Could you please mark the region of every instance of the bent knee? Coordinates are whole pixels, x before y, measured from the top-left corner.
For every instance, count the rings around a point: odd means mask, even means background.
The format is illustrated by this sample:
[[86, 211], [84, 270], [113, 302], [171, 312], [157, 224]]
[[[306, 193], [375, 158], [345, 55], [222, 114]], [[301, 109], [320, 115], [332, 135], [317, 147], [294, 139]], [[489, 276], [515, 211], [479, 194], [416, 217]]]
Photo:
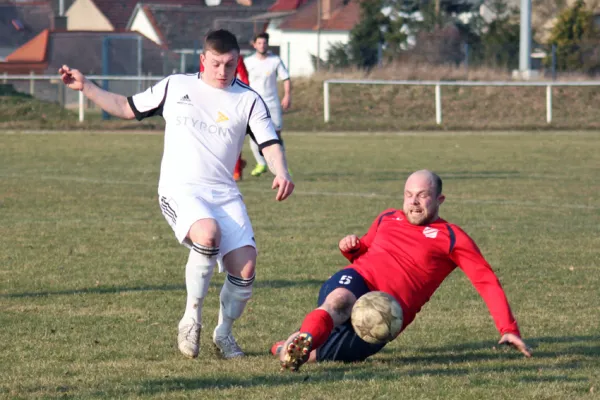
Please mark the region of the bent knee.
[[351, 313], [353, 305], [356, 301], [356, 297], [353, 293], [348, 290], [344, 288], [337, 288], [330, 293], [327, 297], [323, 305], [328, 311], [333, 312], [339, 315], [349, 317]]
[[211, 247], [218, 247], [220, 242], [220, 237], [221, 235], [219, 226], [216, 220], [212, 219], [202, 219], [195, 222], [191, 227], [188, 234], [189, 239], [194, 243], [200, 244], [204, 246]]

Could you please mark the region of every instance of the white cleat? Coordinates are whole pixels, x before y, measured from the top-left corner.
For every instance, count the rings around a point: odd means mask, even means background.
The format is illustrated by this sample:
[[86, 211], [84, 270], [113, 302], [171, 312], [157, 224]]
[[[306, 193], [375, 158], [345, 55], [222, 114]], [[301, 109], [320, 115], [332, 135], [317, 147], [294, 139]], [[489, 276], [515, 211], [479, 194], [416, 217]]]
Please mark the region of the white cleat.
[[226, 359], [230, 359], [244, 357], [245, 355], [235, 340], [231, 333], [227, 336], [222, 336], [218, 337], [213, 332], [213, 342], [217, 350], [222, 358]]
[[185, 356], [189, 358], [195, 358], [199, 355], [200, 341], [200, 335], [202, 327], [201, 324], [196, 323], [195, 319], [191, 319], [188, 323], [184, 324], [183, 325], [181, 321], [179, 325], [178, 342], [178, 347], [181, 353]]

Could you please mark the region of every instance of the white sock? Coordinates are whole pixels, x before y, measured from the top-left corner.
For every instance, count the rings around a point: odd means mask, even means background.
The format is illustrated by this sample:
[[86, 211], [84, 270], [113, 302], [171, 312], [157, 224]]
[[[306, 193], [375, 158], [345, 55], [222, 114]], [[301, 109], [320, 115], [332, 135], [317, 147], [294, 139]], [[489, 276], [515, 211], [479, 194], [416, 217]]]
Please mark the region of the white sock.
[[182, 322], [189, 322], [190, 319], [194, 319], [196, 323], [202, 324], [202, 308], [204, 299], [207, 293], [216, 262], [217, 255], [219, 252], [219, 247], [209, 247], [198, 244], [194, 244], [189, 256], [186, 266], [186, 280], [187, 298], [186, 307]]
[[262, 165], [266, 165], [266, 161], [262, 155], [260, 153], [258, 144], [256, 144], [254, 140], [250, 139], [250, 146], [255, 159], [257, 163]]
[[252, 287], [255, 277], [247, 279], [236, 277], [228, 274], [221, 291], [220, 296], [220, 306], [218, 324], [215, 330], [215, 335], [220, 337], [227, 336], [231, 333], [234, 321], [239, 318], [242, 314], [246, 305], [252, 294]]

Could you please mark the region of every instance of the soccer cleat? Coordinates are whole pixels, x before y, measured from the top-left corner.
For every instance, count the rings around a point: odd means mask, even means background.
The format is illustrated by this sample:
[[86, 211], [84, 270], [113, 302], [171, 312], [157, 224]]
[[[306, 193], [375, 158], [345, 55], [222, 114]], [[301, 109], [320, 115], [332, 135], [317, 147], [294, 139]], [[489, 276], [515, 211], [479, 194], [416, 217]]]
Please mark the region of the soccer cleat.
[[231, 332], [228, 336], [220, 337], [216, 336], [213, 332], [213, 342], [219, 355], [225, 359], [230, 359], [244, 357], [245, 355], [235, 340]]
[[267, 171], [267, 166], [262, 164], [257, 164], [255, 168], [251, 171], [251, 175], [257, 177], [261, 176], [261, 175]]
[[200, 341], [200, 335], [202, 327], [201, 324], [196, 323], [196, 321], [192, 318], [190, 323], [182, 325], [180, 321], [179, 327], [178, 340], [178, 347], [181, 353], [185, 356], [189, 358], [195, 358], [199, 355]]
[[240, 157], [236, 163], [235, 169], [234, 170], [233, 177], [236, 182], [242, 180], [243, 178], [243, 170], [246, 166], [246, 161]]
[[300, 366], [308, 361], [312, 347], [312, 336], [307, 333], [299, 333], [288, 345], [284, 350], [286, 353], [282, 362], [281, 360], [281, 369], [283, 370], [288, 369], [295, 372], [300, 368]]
[[270, 351], [272, 355], [277, 356], [279, 355], [285, 343], [285, 341], [279, 341], [275, 343], [274, 343]]

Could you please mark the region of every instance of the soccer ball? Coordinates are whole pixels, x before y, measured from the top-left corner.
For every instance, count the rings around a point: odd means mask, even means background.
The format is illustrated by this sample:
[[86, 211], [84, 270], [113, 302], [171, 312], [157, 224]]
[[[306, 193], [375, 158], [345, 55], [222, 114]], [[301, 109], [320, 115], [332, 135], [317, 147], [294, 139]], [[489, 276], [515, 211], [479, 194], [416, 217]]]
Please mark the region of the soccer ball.
[[354, 305], [351, 314], [351, 323], [357, 335], [363, 340], [372, 344], [379, 344], [386, 343], [392, 340], [397, 336], [401, 329], [403, 324], [403, 315], [402, 308], [392, 296], [384, 292], [377, 291], [367, 293], [359, 298]]

